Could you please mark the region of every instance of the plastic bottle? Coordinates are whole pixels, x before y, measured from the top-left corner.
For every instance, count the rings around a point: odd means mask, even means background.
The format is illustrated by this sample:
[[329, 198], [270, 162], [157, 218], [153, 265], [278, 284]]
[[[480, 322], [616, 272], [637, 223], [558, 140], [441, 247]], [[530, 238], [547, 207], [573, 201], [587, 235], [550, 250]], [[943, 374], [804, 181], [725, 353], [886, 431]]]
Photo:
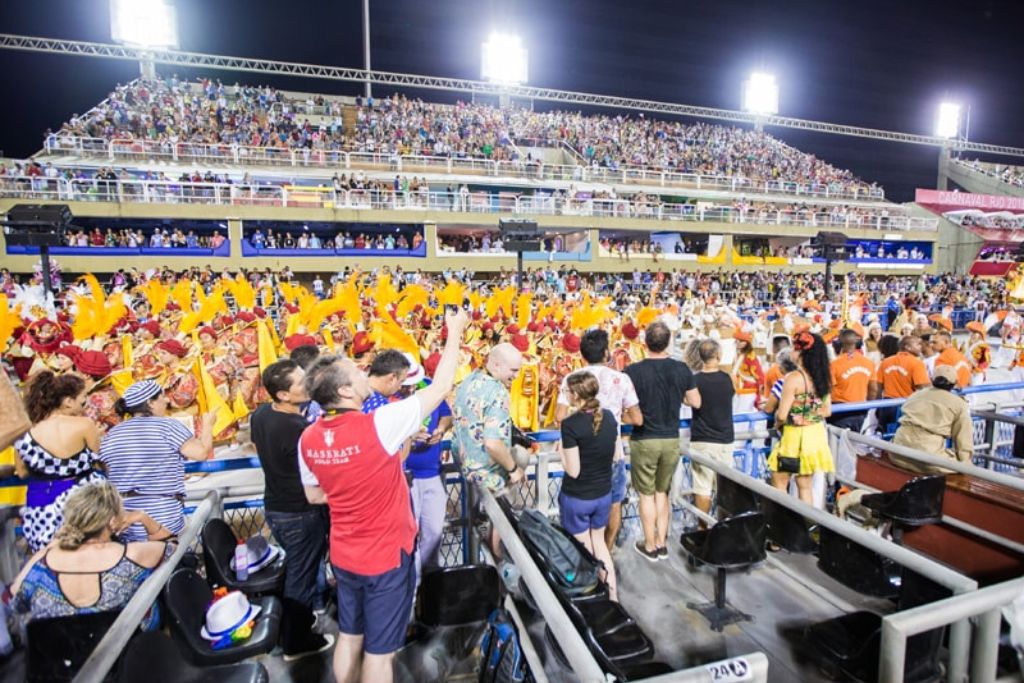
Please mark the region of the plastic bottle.
[[246, 543], [241, 539], [236, 547], [234, 555], [236, 580], [240, 581], [244, 581], [248, 579], [248, 556]]
[[519, 595], [519, 590], [520, 572], [515, 564], [507, 560], [502, 560], [498, 567], [500, 576], [508, 591], [514, 595]]

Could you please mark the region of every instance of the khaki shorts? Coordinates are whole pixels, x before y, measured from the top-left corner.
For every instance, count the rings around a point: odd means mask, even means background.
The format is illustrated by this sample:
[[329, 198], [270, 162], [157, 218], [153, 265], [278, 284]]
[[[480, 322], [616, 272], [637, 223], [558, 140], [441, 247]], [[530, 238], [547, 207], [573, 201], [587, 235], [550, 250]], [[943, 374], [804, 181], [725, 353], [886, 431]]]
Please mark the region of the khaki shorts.
[[[734, 460], [733, 456], [734, 448], [732, 443], [724, 444], [704, 442], [691, 442], [689, 451], [698, 455], [717, 461], [730, 467], [734, 467]], [[714, 490], [716, 475], [714, 470], [703, 466], [692, 460], [692, 487], [695, 494], [709, 498]]]
[[631, 479], [633, 487], [639, 494], [649, 496], [657, 493], [666, 493], [670, 490], [673, 476], [680, 459], [680, 442], [678, 438], [630, 440], [630, 451]]

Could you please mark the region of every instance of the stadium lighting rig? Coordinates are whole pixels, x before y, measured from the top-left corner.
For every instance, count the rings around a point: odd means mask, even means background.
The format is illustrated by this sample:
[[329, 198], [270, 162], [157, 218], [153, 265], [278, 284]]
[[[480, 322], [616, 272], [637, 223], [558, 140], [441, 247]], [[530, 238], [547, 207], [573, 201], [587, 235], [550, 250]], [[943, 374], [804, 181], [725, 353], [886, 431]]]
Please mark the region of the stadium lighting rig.
[[[177, 49], [179, 45], [175, 7], [167, 0], [110, 0], [111, 39], [116, 43], [149, 50], [160, 50]], [[140, 64], [141, 76], [151, 79], [155, 77], [155, 62], [150, 59], [141, 59]]]
[[753, 72], [743, 86], [743, 110], [762, 116], [770, 116], [778, 113], [779, 90], [774, 75], [763, 72]]
[[951, 139], [958, 137], [960, 132], [961, 110], [961, 105], [953, 102], [946, 101], [939, 104], [935, 134], [938, 138]]
[[516, 35], [492, 32], [486, 41], [482, 45], [482, 76], [485, 80], [504, 85], [522, 85], [527, 81], [528, 69], [528, 54], [526, 49], [522, 44], [520, 37]]

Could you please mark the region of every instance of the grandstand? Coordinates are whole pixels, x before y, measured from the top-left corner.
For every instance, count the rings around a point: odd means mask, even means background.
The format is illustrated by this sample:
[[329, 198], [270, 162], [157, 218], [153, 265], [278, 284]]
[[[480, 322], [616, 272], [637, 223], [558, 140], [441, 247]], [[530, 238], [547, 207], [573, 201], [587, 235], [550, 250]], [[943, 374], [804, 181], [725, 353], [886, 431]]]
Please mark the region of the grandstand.
[[[639, 243], [682, 243], [689, 234], [703, 236], [700, 253], [655, 247], [634, 250], [628, 267], [671, 268], [690, 262], [707, 266], [814, 268], [824, 262], [809, 244], [822, 229], [847, 234], [849, 251], [862, 256], [841, 268], [908, 273], [935, 270], [936, 219], [915, 206], [886, 202], [883, 191], [759, 131], [620, 116], [590, 116], [473, 104], [439, 105], [394, 95], [370, 105], [354, 98], [281, 91], [259, 86], [227, 86], [208, 78], [185, 82], [173, 77], [155, 81], [136, 80], [116, 88], [105, 100], [45, 136], [43, 147], [30, 161], [8, 163], [0, 180], [0, 211], [25, 200], [65, 202], [82, 223], [120, 231], [156, 221], [196, 221], [221, 227], [228, 237], [220, 249], [184, 250], [151, 245], [149, 232], [134, 244], [70, 245], [53, 250], [69, 271], [113, 269], [127, 255], [142, 269], [204, 256], [229, 269], [279, 267], [286, 258], [296, 271], [336, 271], [336, 257], [366, 256], [376, 264], [440, 271], [452, 252], [478, 273], [514, 266], [514, 255], [501, 249], [452, 249], [460, 234], [493, 232], [501, 214], [535, 218], [545, 233], [545, 250], [524, 255], [527, 261], [573, 264], [594, 271], [625, 270], [624, 259], [595, 245], [620, 232], [636, 233]], [[422, 242], [412, 249], [376, 248], [336, 247], [336, 232], [374, 233], [381, 224]], [[313, 222], [315, 239], [291, 246], [251, 243], [254, 224], [290, 223], [301, 233]], [[14, 271], [29, 272], [36, 260], [32, 248], [5, 247]], [[901, 242], [912, 243], [918, 259], [898, 258]], [[578, 235], [571, 249], [561, 249], [563, 233]]]

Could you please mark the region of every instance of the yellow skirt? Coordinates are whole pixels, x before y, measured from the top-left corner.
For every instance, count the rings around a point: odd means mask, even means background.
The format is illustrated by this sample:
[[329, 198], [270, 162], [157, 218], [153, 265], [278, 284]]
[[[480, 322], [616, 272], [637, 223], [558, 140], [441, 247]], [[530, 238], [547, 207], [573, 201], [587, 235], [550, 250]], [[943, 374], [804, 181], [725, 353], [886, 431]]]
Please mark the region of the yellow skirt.
[[777, 442], [767, 460], [768, 467], [773, 473], [778, 471], [778, 457], [800, 457], [800, 475], [808, 475], [818, 472], [834, 472], [834, 464], [828, 441], [826, 426], [824, 422], [807, 426], [797, 426], [787, 425], [783, 427], [781, 439]]

